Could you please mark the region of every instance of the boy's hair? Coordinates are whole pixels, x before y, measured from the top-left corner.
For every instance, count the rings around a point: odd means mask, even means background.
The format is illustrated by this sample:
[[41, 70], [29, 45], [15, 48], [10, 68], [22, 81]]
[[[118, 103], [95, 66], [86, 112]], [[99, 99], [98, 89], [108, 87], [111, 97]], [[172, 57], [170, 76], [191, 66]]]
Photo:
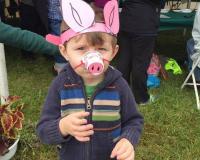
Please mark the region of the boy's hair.
[[84, 36], [86, 36], [86, 39], [89, 44], [93, 46], [98, 46], [98, 45], [100, 46], [104, 44], [102, 43], [104, 43], [106, 39], [105, 38], [105, 34], [109, 35], [111, 38], [111, 43], [113, 47], [116, 46], [117, 42], [117, 38], [116, 37], [106, 33], [100, 32], [90, 32], [86, 33], [79, 35], [73, 38], [77, 39], [75, 40], [78, 41]]
[[[86, 37], [86, 39], [90, 45], [95, 46], [99, 45], [103, 45], [103, 44], [105, 40], [105, 39], [104, 35], [106, 34], [112, 37], [111, 42], [112, 46], [114, 47], [117, 43], [117, 38], [114, 36], [107, 33], [101, 32], [90, 32], [82, 34], [75, 36], [77, 37], [73, 37], [77, 39], [77, 41], [80, 39], [85, 35]], [[96, 7], [92, 2], [91, 6], [93, 9], [95, 13], [95, 22], [104, 22], [103, 9], [98, 7]], [[70, 27], [64, 22], [66, 21], [62, 21], [61, 26], [61, 33], [62, 33], [69, 29]], [[67, 42], [65, 42], [64, 44], [66, 47]]]

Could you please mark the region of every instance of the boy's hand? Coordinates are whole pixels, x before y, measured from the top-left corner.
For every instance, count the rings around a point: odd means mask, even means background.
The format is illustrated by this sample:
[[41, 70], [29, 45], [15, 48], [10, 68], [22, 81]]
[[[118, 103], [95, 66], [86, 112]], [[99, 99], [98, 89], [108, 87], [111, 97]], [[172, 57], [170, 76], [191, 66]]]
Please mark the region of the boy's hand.
[[117, 160], [134, 160], [135, 154], [133, 146], [127, 139], [123, 138], [115, 145], [115, 146], [112, 152], [110, 157], [113, 158], [115, 158], [116, 156]]
[[59, 123], [59, 127], [62, 135], [65, 136], [69, 135], [67, 134], [74, 136], [78, 141], [82, 141], [82, 142], [91, 140], [90, 139], [90, 136], [94, 133], [93, 129], [93, 125], [91, 124], [87, 124], [87, 120], [84, 118], [87, 117], [89, 114], [89, 112], [76, 112], [78, 113], [73, 113], [61, 119]]

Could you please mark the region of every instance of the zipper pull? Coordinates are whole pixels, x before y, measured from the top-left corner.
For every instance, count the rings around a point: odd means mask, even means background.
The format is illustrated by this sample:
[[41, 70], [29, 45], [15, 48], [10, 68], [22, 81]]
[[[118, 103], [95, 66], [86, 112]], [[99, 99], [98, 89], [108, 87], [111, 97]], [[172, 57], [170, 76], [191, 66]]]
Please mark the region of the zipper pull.
[[90, 97], [88, 97], [87, 100], [87, 109], [90, 110], [91, 108]]

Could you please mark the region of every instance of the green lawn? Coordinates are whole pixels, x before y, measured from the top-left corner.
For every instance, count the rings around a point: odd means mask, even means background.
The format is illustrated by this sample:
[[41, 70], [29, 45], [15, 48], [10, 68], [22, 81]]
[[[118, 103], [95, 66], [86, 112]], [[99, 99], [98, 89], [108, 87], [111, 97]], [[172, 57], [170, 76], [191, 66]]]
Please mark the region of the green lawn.
[[[200, 112], [196, 108], [196, 103], [193, 89], [187, 88], [181, 90], [180, 87], [186, 75], [185, 70], [183, 75], [174, 76], [170, 72], [168, 81], [162, 80], [160, 88], [150, 91], [158, 95], [159, 99], [155, 104], [141, 107], [138, 109], [144, 114], [145, 122], [144, 131], [139, 145], [136, 151], [136, 160], [200, 160]], [[25, 110], [25, 118], [24, 127], [22, 131], [19, 148], [14, 159], [17, 160], [53, 160], [57, 159], [56, 148], [42, 145], [38, 139], [35, 132], [35, 127], [40, 114], [41, 108], [47, 93], [48, 87], [54, 77], [51, 71], [53, 60], [47, 60], [41, 56], [34, 62], [28, 62], [25, 60], [21, 59], [19, 50], [6, 46], [6, 55], [8, 75], [10, 94], [13, 95], [18, 95], [22, 97], [26, 104]], [[182, 31], [174, 31], [170, 32], [164, 32], [159, 36], [157, 49], [158, 48], [160, 54], [162, 54], [177, 58], [181, 62], [185, 56], [185, 40], [191, 35], [187, 34], [186, 38], [182, 38]]]

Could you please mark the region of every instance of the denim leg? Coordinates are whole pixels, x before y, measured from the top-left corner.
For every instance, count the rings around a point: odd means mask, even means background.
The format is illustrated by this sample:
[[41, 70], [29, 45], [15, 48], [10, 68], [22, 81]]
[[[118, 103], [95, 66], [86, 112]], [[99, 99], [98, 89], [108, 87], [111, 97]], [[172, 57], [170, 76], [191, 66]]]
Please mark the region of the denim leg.
[[[193, 61], [192, 61], [191, 57], [194, 53], [194, 41], [192, 38], [188, 40], [187, 42], [187, 46], [186, 50], [187, 48], [188, 60], [188, 69], [191, 70]], [[197, 81], [200, 81], [200, 68], [197, 67], [194, 71], [194, 74]]]
[[[50, 33], [54, 35], [58, 35], [56, 36], [60, 35], [60, 29], [61, 21], [57, 20], [49, 19]], [[54, 58], [55, 59], [55, 63], [67, 63], [67, 62], [63, 56], [61, 55], [55, 55]]]
[[60, 34], [60, 29], [61, 21], [58, 20], [48, 19], [49, 23], [50, 31], [51, 34], [59, 36]]

